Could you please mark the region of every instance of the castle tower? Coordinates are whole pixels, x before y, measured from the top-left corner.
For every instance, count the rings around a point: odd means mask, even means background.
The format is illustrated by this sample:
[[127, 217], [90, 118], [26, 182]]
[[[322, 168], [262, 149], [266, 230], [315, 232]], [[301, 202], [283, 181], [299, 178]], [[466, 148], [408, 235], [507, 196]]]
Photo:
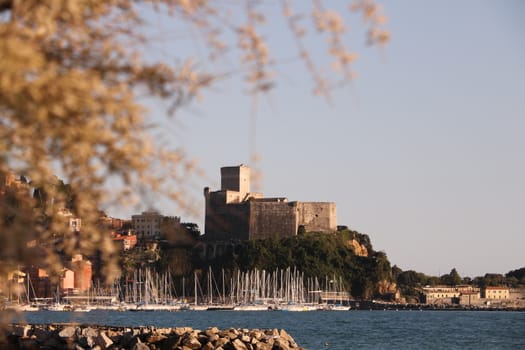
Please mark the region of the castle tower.
[[234, 191], [239, 192], [240, 198], [244, 198], [246, 194], [250, 193], [250, 168], [242, 164], [238, 166], [226, 167], [221, 167], [221, 191]]

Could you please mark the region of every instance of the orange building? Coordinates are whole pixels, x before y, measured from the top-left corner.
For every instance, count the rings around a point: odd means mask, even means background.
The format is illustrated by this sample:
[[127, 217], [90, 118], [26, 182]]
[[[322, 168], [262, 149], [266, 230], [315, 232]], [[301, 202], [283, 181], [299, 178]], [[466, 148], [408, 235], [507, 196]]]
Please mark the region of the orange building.
[[82, 293], [87, 291], [91, 286], [92, 274], [92, 265], [90, 261], [84, 260], [82, 254], [76, 254], [72, 259], [71, 267], [74, 273], [74, 287], [78, 292]]
[[74, 282], [74, 277], [75, 275], [73, 271], [69, 269], [65, 268], [62, 275], [61, 280], [60, 288], [62, 292], [62, 294], [67, 294], [65, 295], [72, 293], [75, 287]]

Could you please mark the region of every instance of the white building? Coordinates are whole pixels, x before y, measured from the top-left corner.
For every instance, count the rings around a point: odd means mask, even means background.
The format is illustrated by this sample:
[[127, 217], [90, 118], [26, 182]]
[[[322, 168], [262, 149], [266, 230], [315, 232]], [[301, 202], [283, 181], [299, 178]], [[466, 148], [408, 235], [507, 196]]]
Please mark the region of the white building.
[[58, 215], [62, 217], [67, 218], [66, 219], [68, 223], [68, 227], [71, 232], [79, 232], [81, 228], [81, 219], [77, 217], [74, 216], [72, 212], [69, 209], [63, 208], [58, 211]]
[[173, 226], [180, 225], [180, 217], [171, 217], [162, 215], [156, 211], [146, 211], [141, 214], [133, 215], [132, 218], [132, 229], [140, 238], [147, 239], [154, 239], [162, 237], [162, 227], [167, 224]]

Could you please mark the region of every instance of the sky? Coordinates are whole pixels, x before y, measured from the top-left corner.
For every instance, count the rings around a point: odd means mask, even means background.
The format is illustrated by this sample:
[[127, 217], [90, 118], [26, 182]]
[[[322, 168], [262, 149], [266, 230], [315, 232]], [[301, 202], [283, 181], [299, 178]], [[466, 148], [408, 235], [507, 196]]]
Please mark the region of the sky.
[[[488, 273], [504, 273], [525, 266], [525, 24], [525, 2], [508, 0], [420, 1], [382, 1], [392, 39], [383, 50], [365, 45], [364, 28], [360, 17], [350, 16], [349, 44], [360, 56], [354, 67], [357, 77], [348, 85], [333, 92], [331, 101], [314, 96], [312, 79], [300, 61], [294, 59], [293, 40], [271, 8], [265, 35], [278, 62], [276, 88], [256, 101], [246, 92], [241, 73], [225, 79], [203, 94], [201, 99], [179, 110], [174, 118], [167, 121], [159, 105], [150, 107], [151, 117], [162, 122], [162, 131], [170, 135], [167, 139], [197, 161], [205, 176], [192, 178], [191, 191], [202, 212], [182, 217], [183, 221], [197, 222], [203, 231], [204, 212], [203, 187], [220, 190], [220, 167], [251, 163], [250, 158], [254, 152], [261, 156], [256, 166], [261, 175], [257, 190], [269, 197], [284, 196], [290, 201], [329, 201], [337, 204], [338, 223], [370, 236], [374, 249], [384, 251], [393, 265], [431, 275], [442, 275], [454, 268], [463, 276], [479, 276]], [[163, 43], [162, 52], [176, 56], [186, 50], [202, 54], [198, 45], [180, 39], [174, 43]], [[164, 215], [180, 215], [174, 203], [159, 200], [154, 206]], [[313, 40], [309, 50], [322, 63], [327, 53], [320, 40]], [[167, 23], [153, 16], [150, 21], [163, 31]], [[341, 10], [342, 1], [326, 1], [326, 7], [337, 5]], [[116, 210], [120, 216], [136, 213], [136, 208], [128, 213]]]

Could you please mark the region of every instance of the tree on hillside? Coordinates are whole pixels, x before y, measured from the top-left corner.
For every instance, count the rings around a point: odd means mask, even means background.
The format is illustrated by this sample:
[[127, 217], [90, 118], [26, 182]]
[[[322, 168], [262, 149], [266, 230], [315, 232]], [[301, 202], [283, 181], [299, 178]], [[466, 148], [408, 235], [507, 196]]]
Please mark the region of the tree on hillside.
[[451, 286], [455, 286], [461, 284], [462, 280], [459, 274], [455, 268], [453, 268], [450, 273], [445, 275], [441, 276], [441, 283], [447, 285]]
[[[0, 266], [7, 270], [25, 262], [28, 256], [23, 254], [29, 234], [43, 243], [50, 240], [54, 232], [64, 229], [55, 214], [68, 195], [52, 184], [53, 174], [59, 173], [75, 195], [69, 204], [83, 221], [81, 235], [66, 237], [62, 252], [68, 254], [101, 250], [106, 263], [115, 261], [109, 237], [100, 234], [95, 225], [101, 204], [132, 202], [140, 195], [152, 191], [165, 193], [183, 207], [187, 207], [183, 193], [185, 179], [195, 171], [195, 165], [182, 151], [168, 147], [150, 137], [151, 124], [143, 103], [145, 96], [167, 102], [168, 112], [173, 112], [230, 73], [211, 65], [216, 71], [204, 71], [198, 61], [179, 52], [171, 60], [159, 59], [148, 50], [146, 15], [153, 12], [171, 19], [172, 23], [195, 34], [207, 50], [200, 61], [213, 60], [226, 55], [237, 58], [240, 69], [234, 74], [245, 74], [248, 90], [253, 94], [269, 91], [276, 78], [272, 67], [276, 62], [270, 52], [261, 28], [265, 25], [265, 7], [248, 0], [242, 16], [231, 15], [239, 12], [238, 4], [212, 1], [162, 0], [137, 1], [127, 0], [0, 0], [0, 185], [4, 194], [9, 174], [24, 175], [29, 181], [24, 190], [10, 192], [16, 200], [0, 194], [0, 233], [4, 248], [14, 252]], [[313, 28], [309, 28], [301, 13], [295, 13], [290, 1], [282, 0], [279, 4], [301, 61], [311, 73], [315, 93], [328, 97], [331, 88], [339, 82], [325, 76], [308, 51], [305, 29], [313, 29], [328, 39], [326, 55], [331, 57], [335, 77], [347, 80], [352, 77], [351, 66], [357, 55], [348, 49], [345, 39], [347, 28], [342, 14], [325, 8], [321, 0], [313, 1], [312, 14]], [[350, 7], [363, 15], [370, 44], [385, 44], [389, 34], [382, 29], [384, 18], [379, 7], [371, 0], [359, 0]], [[36, 187], [48, 198], [57, 198], [46, 212], [47, 220], [43, 224], [32, 210], [34, 203], [26, 194]], [[42, 243], [44, 261], [50, 267], [59, 267], [54, 247]], [[109, 278], [116, 265], [106, 264]]]
[[523, 267], [518, 269], [510, 271], [505, 275], [506, 278], [510, 278], [513, 277], [520, 281], [523, 281], [524, 285], [525, 283], [525, 267]]

